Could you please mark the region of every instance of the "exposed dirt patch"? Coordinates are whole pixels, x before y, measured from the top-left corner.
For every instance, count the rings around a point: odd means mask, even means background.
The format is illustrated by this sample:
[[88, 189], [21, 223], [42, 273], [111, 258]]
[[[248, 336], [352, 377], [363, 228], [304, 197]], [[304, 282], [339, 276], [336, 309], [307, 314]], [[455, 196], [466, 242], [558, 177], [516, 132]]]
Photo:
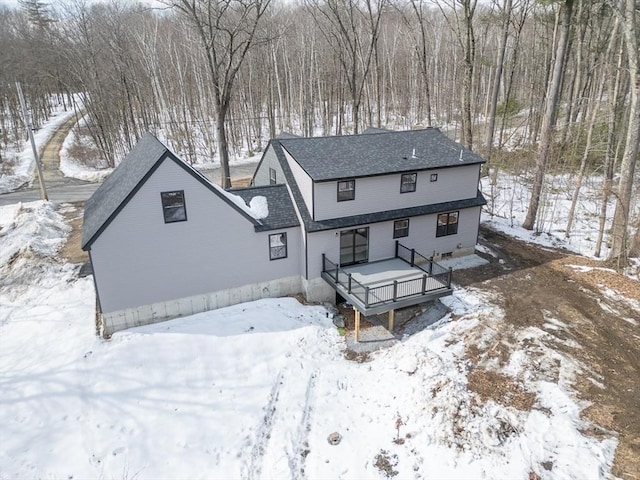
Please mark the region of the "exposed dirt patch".
[[69, 262], [75, 264], [83, 264], [89, 261], [88, 253], [81, 249], [83, 216], [84, 206], [83, 201], [79, 203], [75, 204], [76, 210], [63, 213], [65, 217], [72, 229], [65, 244], [59, 254]]
[[[635, 480], [640, 468], [640, 314], [627, 299], [640, 299], [640, 284], [609, 270], [603, 270], [600, 263], [585, 258], [528, 244], [484, 228], [481, 232], [481, 242], [497, 256], [483, 255], [491, 262], [487, 266], [455, 272], [454, 278], [457, 283], [497, 293], [505, 313], [504, 320], [496, 331], [489, 348], [471, 344], [467, 347], [471, 362], [483, 362], [490, 358], [496, 358], [498, 365], [504, 365], [514, 347], [521, 348], [514, 337], [528, 327], [535, 327], [546, 333], [546, 342], [558, 352], [572, 357], [583, 365], [582, 372], [573, 386], [579, 397], [591, 404], [582, 414], [597, 426], [583, 433], [596, 436], [618, 434], [619, 445], [616, 451], [613, 474], [625, 479]], [[531, 400], [513, 379], [476, 367], [469, 375], [470, 388], [489, 398], [513, 397], [524, 409]], [[555, 376], [554, 365], [544, 365], [539, 369], [551, 379]]]
[[476, 393], [480, 396], [481, 400], [485, 402], [490, 399], [504, 406], [511, 406], [519, 410], [526, 411], [530, 411], [535, 402], [536, 396], [534, 393], [526, 391], [523, 386], [510, 377], [492, 370], [486, 370], [482, 368], [476, 368], [467, 375], [468, 386], [470, 390]]
[[44, 178], [46, 183], [63, 180], [65, 178], [59, 170], [60, 164], [60, 150], [67, 136], [77, 121], [75, 116], [73, 116], [59, 127], [44, 147], [40, 155], [43, 169]]
[[247, 187], [250, 185], [252, 177], [248, 176], [250, 177], [244, 177], [232, 178], [232, 185], [234, 188]]

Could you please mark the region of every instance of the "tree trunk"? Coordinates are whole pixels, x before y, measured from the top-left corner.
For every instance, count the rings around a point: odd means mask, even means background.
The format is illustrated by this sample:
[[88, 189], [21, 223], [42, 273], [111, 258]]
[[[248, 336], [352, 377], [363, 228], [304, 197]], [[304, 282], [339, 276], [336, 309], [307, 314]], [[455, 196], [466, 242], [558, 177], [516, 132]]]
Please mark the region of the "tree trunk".
[[[621, 80], [622, 66], [622, 60], [624, 49], [624, 42], [621, 40], [617, 57], [617, 64], [608, 71], [609, 81], [609, 86], [607, 96], [609, 105], [608, 109], [607, 130], [607, 140], [605, 153], [604, 174], [601, 203], [599, 217], [599, 226], [594, 255], [600, 258], [607, 213], [607, 206], [611, 192], [611, 188], [613, 176], [615, 159], [615, 147], [614, 149], [618, 100]], [[616, 41], [619, 23], [616, 19], [611, 37], [612, 44]]]
[[615, 211], [612, 228], [612, 246], [609, 256], [609, 260], [616, 260], [619, 267], [626, 263], [626, 257], [628, 253], [628, 225], [630, 220], [631, 200], [635, 168], [638, 158], [640, 139], [640, 107], [639, 103], [640, 91], [640, 74], [638, 58], [638, 47], [635, 13], [635, 0], [622, 0], [624, 7], [624, 18], [622, 26], [624, 34], [630, 77], [630, 95], [629, 116], [625, 146], [620, 172], [620, 179], [617, 191]]
[[[493, 146], [495, 127], [495, 119], [500, 88], [509, 28], [512, 6], [512, 0], [504, 0], [503, 11], [502, 36], [501, 34], [498, 56], [496, 64], [495, 79], [492, 87], [491, 100], [489, 108], [488, 119], [486, 145], [486, 161], [490, 162]], [[505, 104], [505, 113], [507, 108]]]
[[464, 0], [465, 30], [464, 68], [463, 87], [463, 111], [462, 124], [464, 144], [469, 150], [473, 150], [472, 111], [472, 88], [474, 72], [475, 50], [475, 39], [473, 27], [473, 18], [476, 4], [476, 0]]
[[560, 33], [557, 45], [552, 78], [546, 103], [540, 142], [536, 164], [536, 169], [531, 198], [523, 227], [528, 230], [532, 230], [535, 224], [543, 185], [545, 178], [546, 168], [554, 131], [554, 121], [559, 101], [569, 37], [574, 0], [566, 0], [561, 7], [561, 22]]
[[581, 161], [579, 173], [576, 181], [576, 185], [572, 197], [572, 201], [568, 215], [568, 219], [565, 234], [566, 239], [570, 237], [572, 226], [574, 219], [577, 202], [585, 173], [592, 142], [593, 132], [596, 120], [596, 115], [598, 111], [598, 105], [602, 97], [605, 79], [603, 75], [598, 89], [597, 102], [593, 99], [589, 105], [590, 110], [588, 117], [588, 127], [586, 143]]

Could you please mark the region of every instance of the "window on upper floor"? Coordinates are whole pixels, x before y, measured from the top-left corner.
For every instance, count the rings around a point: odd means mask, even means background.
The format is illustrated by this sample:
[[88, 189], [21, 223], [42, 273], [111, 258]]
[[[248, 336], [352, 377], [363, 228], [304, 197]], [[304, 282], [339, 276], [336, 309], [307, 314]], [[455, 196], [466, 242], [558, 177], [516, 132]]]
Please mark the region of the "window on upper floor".
[[187, 220], [184, 192], [185, 191], [181, 190], [179, 191], [161, 192], [161, 197], [164, 219], [165, 223], [173, 223]]
[[437, 216], [437, 226], [436, 237], [438, 237], [456, 234], [458, 230], [458, 224], [459, 212], [452, 212], [448, 213], [442, 213]]
[[342, 201], [355, 200], [355, 179], [348, 180], [338, 181], [337, 186], [337, 200], [338, 202]]
[[409, 219], [398, 220], [394, 221], [393, 238], [398, 238], [407, 237], [409, 234]]
[[275, 185], [277, 182], [277, 175], [276, 170], [270, 167], [269, 170], [269, 181], [270, 185]]
[[287, 257], [287, 233], [278, 233], [269, 235], [269, 244], [270, 260], [282, 259]]
[[403, 193], [415, 192], [416, 190], [417, 177], [417, 173], [412, 173], [401, 174], [401, 187], [400, 192]]
[[430, 181], [432, 182], [436, 182], [438, 179], [438, 174], [436, 173], [434, 173], [430, 175]]

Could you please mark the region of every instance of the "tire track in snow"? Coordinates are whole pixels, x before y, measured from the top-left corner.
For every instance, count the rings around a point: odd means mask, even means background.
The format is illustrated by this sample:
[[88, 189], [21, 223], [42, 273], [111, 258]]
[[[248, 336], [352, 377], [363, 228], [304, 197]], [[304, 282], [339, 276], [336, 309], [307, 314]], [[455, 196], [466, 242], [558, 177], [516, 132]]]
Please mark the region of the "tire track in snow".
[[281, 388], [283, 383], [283, 373], [280, 371], [273, 385], [269, 396], [269, 400], [265, 409], [263, 420], [256, 432], [254, 444], [250, 454], [249, 465], [249, 469], [247, 477], [250, 480], [254, 480], [259, 478], [261, 472], [263, 459], [268, 442], [271, 436], [271, 432], [273, 428], [274, 420]]
[[311, 374], [307, 383], [305, 395], [305, 402], [300, 423], [295, 437], [293, 440], [293, 453], [289, 458], [289, 465], [293, 479], [306, 479], [305, 470], [306, 457], [310, 453], [308, 440], [311, 427], [311, 420], [312, 404], [319, 371], [315, 370]]

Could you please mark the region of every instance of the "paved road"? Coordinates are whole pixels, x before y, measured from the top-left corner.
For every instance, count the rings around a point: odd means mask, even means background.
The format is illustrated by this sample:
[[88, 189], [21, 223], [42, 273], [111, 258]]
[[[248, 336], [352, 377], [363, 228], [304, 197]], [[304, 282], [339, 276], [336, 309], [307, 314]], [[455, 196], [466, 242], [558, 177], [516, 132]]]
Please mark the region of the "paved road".
[[[85, 182], [80, 180], [72, 179], [63, 176], [58, 172], [57, 177], [54, 173], [51, 177], [52, 179], [52, 184], [47, 183], [47, 190], [50, 201], [59, 203], [68, 202], [70, 203], [86, 201], [93, 193], [98, 188], [99, 184]], [[16, 192], [0, 195], [0, 206], [12, 204], [20, 202], [27, 202], [39, 200], [40, 196], [36, 181], [34, 181], [33, 186]], [[232, 179], [237, 179], [251, 177], [258, 163], [256, 162], [231, 166], [231, 173]], [[202, 171], [202, 173], [214, 182], [219, 183], [220, 175], [220, 168]], [[45, 180], [47, 177], [47, 170], [45, 167]], [[59, 146], [56, 154], [59, 155]]]

